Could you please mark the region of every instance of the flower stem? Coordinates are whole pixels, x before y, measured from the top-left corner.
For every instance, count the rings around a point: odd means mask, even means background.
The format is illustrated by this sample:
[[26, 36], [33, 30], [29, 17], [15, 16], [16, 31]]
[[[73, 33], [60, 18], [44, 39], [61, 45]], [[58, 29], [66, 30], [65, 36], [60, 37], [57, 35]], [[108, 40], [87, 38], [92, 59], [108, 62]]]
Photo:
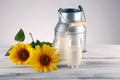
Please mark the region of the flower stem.
[[30, 36], [33, 42], [34, 42], [33, 35], [32, 37], [32, 33], [29, 33]]

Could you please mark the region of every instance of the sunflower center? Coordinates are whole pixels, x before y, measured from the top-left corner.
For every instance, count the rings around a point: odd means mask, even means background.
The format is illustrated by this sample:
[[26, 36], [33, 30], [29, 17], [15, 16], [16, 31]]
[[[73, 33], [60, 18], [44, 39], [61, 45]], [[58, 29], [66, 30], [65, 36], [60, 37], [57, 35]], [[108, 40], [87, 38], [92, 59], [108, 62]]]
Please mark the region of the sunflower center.
[[45, 66], [49, 65], [50, 61], [50, 60], [49, 56], [45, 55], [42, 55], [40, 58], [40, 63], [44, 66]]
[[20, 51], [18, 55], [18, 58], [22, 60], [22, 61], [26, 61], [29, 57], [29, 52], [26, 50], [24, 49]]

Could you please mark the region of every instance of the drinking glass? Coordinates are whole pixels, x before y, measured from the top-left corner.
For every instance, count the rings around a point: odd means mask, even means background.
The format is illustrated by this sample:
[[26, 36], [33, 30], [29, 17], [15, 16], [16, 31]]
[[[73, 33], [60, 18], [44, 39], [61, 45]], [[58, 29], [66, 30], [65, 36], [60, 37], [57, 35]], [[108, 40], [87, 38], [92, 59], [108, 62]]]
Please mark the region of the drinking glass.
[[78, 68], [81, 62], [82, 56], [82, 51], [81, 40], [79, 36], [79, 34], [78, 36], [76, 32], [69, 32], [65, 35], [67, 35], [67, 41], [68, 39], [67, 43], [68, 45], [66, 49], [67, 55], [67, 65], [72, 68]]

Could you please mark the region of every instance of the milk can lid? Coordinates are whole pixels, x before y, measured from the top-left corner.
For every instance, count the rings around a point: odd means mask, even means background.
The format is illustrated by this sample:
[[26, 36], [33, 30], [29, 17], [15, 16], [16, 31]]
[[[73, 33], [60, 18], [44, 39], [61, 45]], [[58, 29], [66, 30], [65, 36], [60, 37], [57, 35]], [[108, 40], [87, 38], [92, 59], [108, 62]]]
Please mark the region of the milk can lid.
[[83, 9], [81, 5], [78, 6], [79, 9], [73, 8], [67, 8], [63, 9], [61, 8], [57, 11], [59, 12], [68, 13], [72, 13], [79, 12], [83, 11]]
[[58, 12], [69, 13], [81, 12], [80, 11], [79, 9], [69, 8], [65, 8], [67, 9], [62, 9]]

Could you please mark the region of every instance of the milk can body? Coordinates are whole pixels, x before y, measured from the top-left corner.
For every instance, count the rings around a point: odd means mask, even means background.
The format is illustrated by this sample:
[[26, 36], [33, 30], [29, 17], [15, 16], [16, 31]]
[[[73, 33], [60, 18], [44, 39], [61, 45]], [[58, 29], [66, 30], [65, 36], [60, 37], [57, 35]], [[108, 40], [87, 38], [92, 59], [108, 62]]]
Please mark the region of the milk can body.
[[61, 54], [61, 58], [64, 59], [66, 59], [67, 56], [66, 51], [66, 46], [68, 46], [67, 44], [67, 40], [66, 33], [68, 32], [72, 32], [77, 34], [72, 34], [74, 39], [74, 40], [73, 44], [77, 42], [81, 41], [82, 52], [85, 52], [86, 50], [86, 29], [85, 25], [80, 25], [69, 27], [69, 23], [80, 22], [82, 19], [82, 10], [78, 9], [70, 8], [65, 8], [67, 9], [63, 9], [59, 10], [59, 20], [56, 26], [54, 32], [55, 30], [54, 44], [55, 48], [59, 49], [58, 50], [58, 54], [59, 53]]

